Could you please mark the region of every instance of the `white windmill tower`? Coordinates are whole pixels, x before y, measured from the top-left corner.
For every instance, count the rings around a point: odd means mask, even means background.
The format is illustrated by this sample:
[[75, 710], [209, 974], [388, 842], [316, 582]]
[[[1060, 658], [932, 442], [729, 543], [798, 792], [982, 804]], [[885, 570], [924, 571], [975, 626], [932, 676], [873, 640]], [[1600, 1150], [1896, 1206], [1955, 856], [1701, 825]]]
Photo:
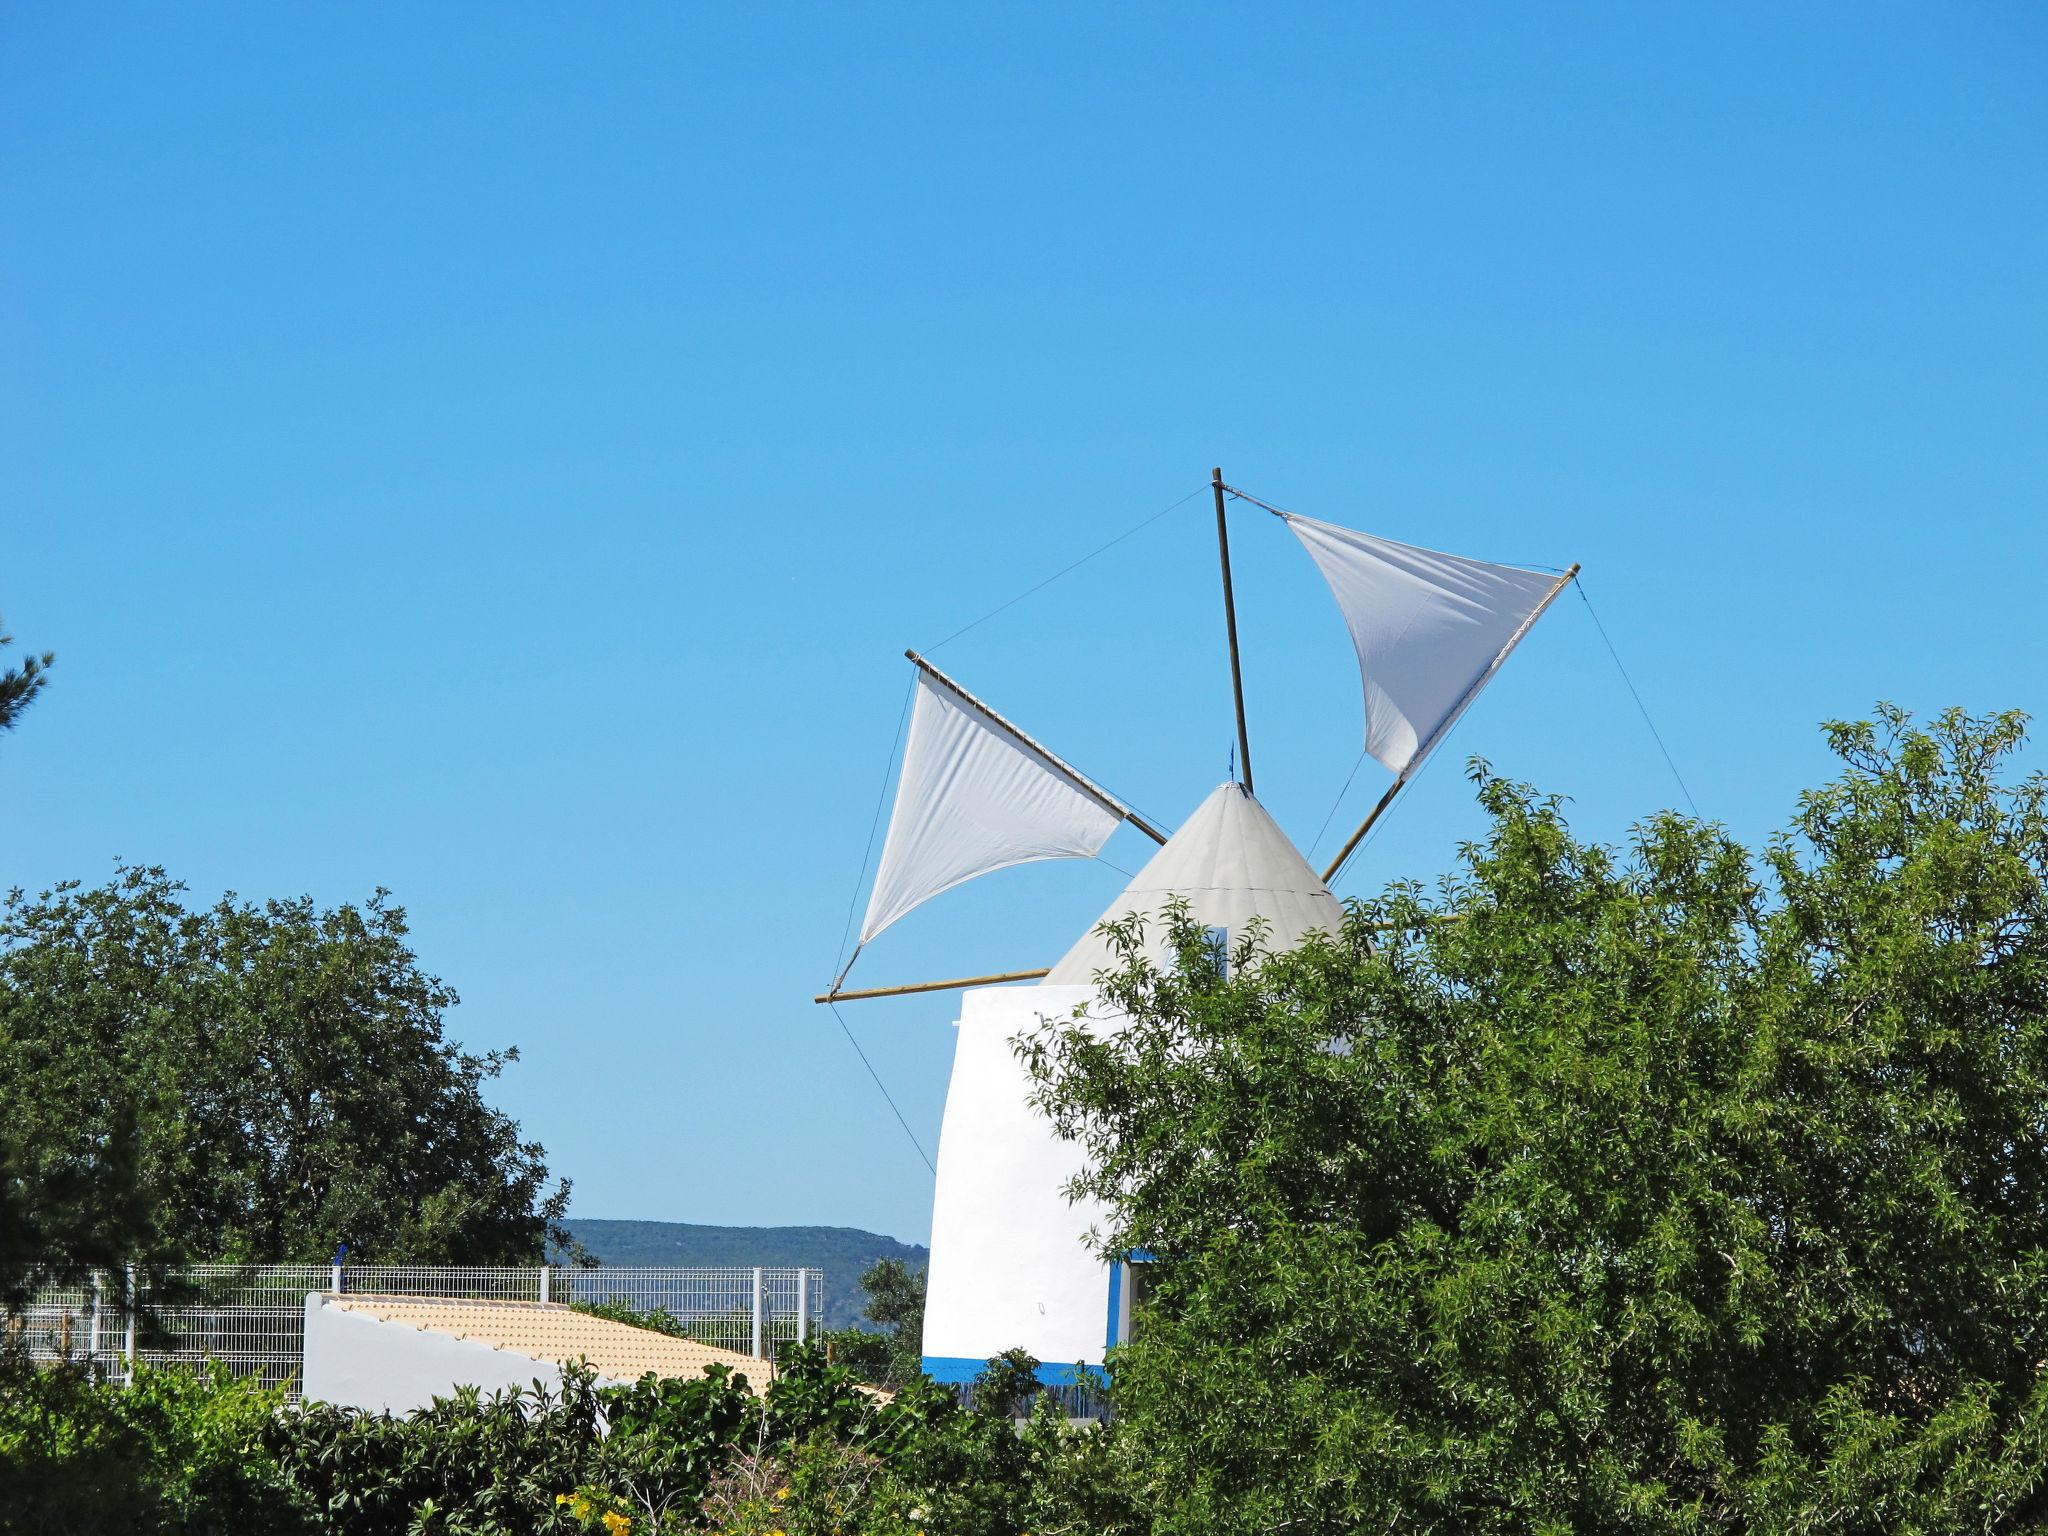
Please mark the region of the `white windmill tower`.
[[[1040, 1359], [1043, 1382], [1068, 1385], [1099, 1362], [1130, 1329], [1128, 1267], [1091, 1251], [1086, 1237], [1102, 1213], [1064, 1195], [1082, 1157], [1028, 1105], [1030, 1084], [1010, 1042], [1045, 1019], [1085, 1017], [1091, 1029], [1116, 1027], [1096, 978], [1116, 961], [1098, 925], [1143, 914], [1150, 959], [1167, 962], [1161, 911], [1176, 898], [1228, 948], [1253, 917], [1264, 920], [1266, 948], [1278, 953], [1343, 919], [1328, 882], [1578, 569], [1544, 573], [1437, 553], [1291, 514], [1227, 485], [1212, 474], [1239, 746], [1238, 778], [1215, 789], [1170, 838], [912, 652], [917, 689], [890, 825], [854, 955], [819, 1003], [961, 989], [956, 1051], [938, 1147], [923, 1367], [938, 1380], [970, 1381], [993, 1355], [1016, 1346]], [[1226, 495], [1260, 506], [1285, 521], [1321, 569], [1355, 643], [1364, 689], [1366, 750], [1396, 775], [1379, 802], [1320, 877], [1253, 795], [1225, 521]], [[1094, 855], [1124, 820], [1162, 846], [1055, 966], [910, 986], [843, 990], [847, 972], [869, 940], [924, 901], [972, 878], [1027, 861]]]

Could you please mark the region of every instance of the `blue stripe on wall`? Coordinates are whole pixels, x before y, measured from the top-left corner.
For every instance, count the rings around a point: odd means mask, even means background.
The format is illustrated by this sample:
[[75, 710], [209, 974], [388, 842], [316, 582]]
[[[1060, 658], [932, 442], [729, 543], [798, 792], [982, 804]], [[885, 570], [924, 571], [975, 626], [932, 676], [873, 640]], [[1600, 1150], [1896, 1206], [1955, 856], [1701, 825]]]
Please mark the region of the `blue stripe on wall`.
[[1122, 1263], [1113, 1261], [1110, 1265], [1105, 1352], [1119, 1343], [1119, 1325], [1121, 1293], [1124, 1268]]

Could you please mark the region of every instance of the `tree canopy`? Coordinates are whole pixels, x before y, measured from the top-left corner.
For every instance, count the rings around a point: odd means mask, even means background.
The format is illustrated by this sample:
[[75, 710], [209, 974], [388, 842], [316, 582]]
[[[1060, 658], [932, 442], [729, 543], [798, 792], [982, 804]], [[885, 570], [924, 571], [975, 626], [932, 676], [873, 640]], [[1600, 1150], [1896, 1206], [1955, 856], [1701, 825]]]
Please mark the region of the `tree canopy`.
[[917, 1378], [922, 1372], [922, 1332], [927, 1293], [927, 1270], [913, 1269], [900, 1259], [884, 1257], [862, 1271], [858, 1280], [866, 1298], [862, 1316], [875, 1327], [872, 1331], [854, 1327], [827, 1334], [834, 1358], [870, 1383], [895, 1387]]
[[325, 1261], [343, 1241], [365, 1262], [536, 1263], [567, 1205], [567, 1181], [550, 1188], [543, 1152], [483, 1092], [515, 1052], [465, 1053], [443, 1036], [443, 1016], [457, 994], [421, 968], [408, 943], [405, 915], [381, 890], [364, 903], [321, 910], [309, 899], [188, 907], [182, 888], [159, 868], [124, 868], [103, 887], [68, 884], [34, 897], [15, 890], [0, 907], [0, 1151], [8, 1232], [0, 1279], [16, 1292], [46, 1271], [134, 1260]]
[[1559, 802], [1473, 766], [1490, 827], [1435, 890], [1402, 885], [1349, 907], [1343, 931], [1270, 957], [1247, 935], [1224, 974], [1181, 913], [1176, 966], [1149, 969], [1132, 949], [1106, 991], [1128, 1024], [1101, 1034], [1058, 1021], [1020, 1044], [1054, 1124], [1091, 1154], [1077, 1190], [1110, 1202], [1105, 1251], [1149, 1250], [1148, 1298], [1132, 1340], [1112, 1356], [1124, 1447], [1160, 1531], [1383, 1530], [1442, 1532], [2017, 1531], [2048, 1521], [2048, 784], [2012, 771], [2024, 718], [1948, 713], [1925, 728], [1887, 709], [1876, 722], [1828, 728], [1844, 767], [1759, 854], [1697, 820], [1659, 815], [1618, 851], [1575, 839]]
[[[49, 670], [55, 659], [53, 652], [25, 655], [18, 665], [0, 671], [0, 732], [15, 728], [22, 714], [47, 685]], [[0, 622], [0, 650], [13, 644], [13, 638]]]

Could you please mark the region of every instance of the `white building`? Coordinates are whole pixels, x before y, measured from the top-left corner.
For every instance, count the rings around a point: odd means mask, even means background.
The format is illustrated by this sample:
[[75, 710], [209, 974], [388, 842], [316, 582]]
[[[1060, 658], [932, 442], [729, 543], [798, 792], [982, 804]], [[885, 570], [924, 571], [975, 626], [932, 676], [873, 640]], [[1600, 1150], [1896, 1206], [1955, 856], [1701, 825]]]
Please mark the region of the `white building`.
[[554, 1303], [314, 1292], [306, 1298], [303, 1389], [305, 1398], [373, 1412], [406, 1413], [472, 1385], [485, 1393], [538, 1386], [558, 1391], [569, 1363], [589, 1365], [601, 1385], [626, 1385], [649, 1373], [664, 1377], [697, 1377], [715, 1363], [744, 1378], [757, 1393], [776, 1378], [771, 1361], [591, 1315]]
[[924, 1370], [940, 1381], [970, 1381], [994, 1354], [1019, 1346], [1041, 1360], [1041, 1380], [1063, 1384], [1075, 1380], [1077, 1365], [1098, 1365], [1130, 1327], [1126, 1265], [1110, 1264], [1092, 1250], [1087, 1237], [1099, 1214], [1092, 1204], [1068, 1202], [1063, 1187], [1082, 1167], [1081, 1149], [1060, 1139], [1027, 1101], [1031, 1084], [1010, 1043], [1045, 1018], [1064, 1018], [1087, 1006], [1092, 1028], [1115, 1028], [1115, 1018], [1096, 1005], [1095, 975], [1118, 962], [1097, 925], [1143, 914], [1147, 954], [1156, 963], [1169, 963], [1160, 914], [1175, 896], [1188, 902], [1192, 919], [1234, 945], [1253, 916], [1265, 919], [1268, 949], [1290, 949], [1313, 929], [1334, 933], [1343, 919], [1339, 904], [1257, 800], [1235, 782], [1217, 788], [1038, 985], [986, 987], [965, 992], [939, 1149], [924, 1339]]

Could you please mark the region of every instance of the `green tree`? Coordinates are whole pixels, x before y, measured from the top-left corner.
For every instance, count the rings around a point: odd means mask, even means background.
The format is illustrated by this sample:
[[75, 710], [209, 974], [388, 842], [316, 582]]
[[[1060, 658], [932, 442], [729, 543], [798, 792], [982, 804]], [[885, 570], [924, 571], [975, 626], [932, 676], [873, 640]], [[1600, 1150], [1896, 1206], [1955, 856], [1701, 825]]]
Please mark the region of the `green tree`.
[[1224, 978], [1181, 913], [1176, 966], [1155, 971], [1133, 958], [1106, 985], [1129, 1027], [1101, 1038], [1060, 1023], [1021, 1043], [1054, 1124], [1091, 1154], [1079, 1188], [1112, 1204], [1105, 1248], [1154, 1253], [1149, 1302], [1113, 1363], [1124, 1450], [1161, 1533], [1395, 1529], [1417, 1532], [2010, 1532], [2048, 1524], [2048, 786], [2010, 771], [2024, 718], [1944, 715], [1928, 729], [1887, 708], [1876, 723], [1829, 726], [1842, 776], [1802, 798], [1792, 826], [1755, 857], [1715, 828], [1668, 814], [1641, 825], [1621, 852], [1576, 841], [1555, 801], [1473, 768], [1491, 827], [1432, 896], [1406, 885], [1351, 908], [1342, 932], [1269, 958], [1248, 938]]
[[[39, 655], [31, 654], [25, 656], [18, 666], [0, 671], [0, 732], [16, 727], [20, 716], [47, 685], [49, 668], [54, 664], [54, 653], [45, 652]], [[6, 632], [4, 623], [0, 623], [0, 650], [13, 644], [13, 637]]]
[[[0, 1124], [0, 1311], [19, 1301], [26, 1268], [9, 1257], [52, 1245], [83, 1249], [91, 1246], [93, 1232], [68, 1229], [48, 1211], [31, 1212], [26, 1182], [18, 1168], [13, 1135], [5, 1124]], [[22, 714], [47, 684], [47, 673], [54, 660], [53, 653], [26, 656], [18, 666], [0, 671], [0, 733], [16, 727]], [[15, 643], [0, 621], [0, 650]], [[54, 1189], [61, 1205], [70, 1210], [74, 1204]]]
[[834, 1358], [870, 1383], [900, 1386], [922, 1372], [922, 1338], [926, 1293], [926, 1270], [911, 1268], [899, 1259], [881, 1258], [862, 1272], [858, 1280], [868, 1299], [863, 1313], [875, 1329], [847, 1328], [828, 1335]]
[[46, 1272], [121, 1260], [323, 1261], [341, 1241], [368, 1262], [535, 1263], [567, 1207], [567, 1181], [550, 1188], [542, 1150], [482, 1093], [514, 1052], [464, 1053], [443, 1036], [443, 1013], [458, 1001], [451, 988], [422, 971], [408, 943], [404, 913], [380, 891], [364, 904], [321, 910], [308, 899], [187, 907], [181, 887], [158, 868], [123, 868], [109, 884], [88, 890], [73, 883], [32, 898], [15, 890], [0, 907], [0, 1122], [10, 1146], [16, 1232], [0, 1265], [15, 1292]]

